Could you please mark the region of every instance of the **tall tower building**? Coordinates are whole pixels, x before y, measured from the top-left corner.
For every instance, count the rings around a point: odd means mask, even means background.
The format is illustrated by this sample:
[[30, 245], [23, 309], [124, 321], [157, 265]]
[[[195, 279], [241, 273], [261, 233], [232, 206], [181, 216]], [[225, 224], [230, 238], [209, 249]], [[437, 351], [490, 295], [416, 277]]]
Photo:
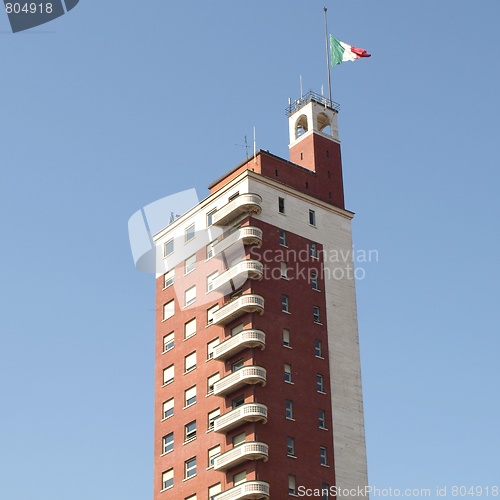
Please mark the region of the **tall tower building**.
[[286, 499], [322, 491], [321, 498], [335, 498], [334, 486], [341, 490], [367, 486], [367, 475], [351, 230], [352, 213], [345, 209], [336, 103], [311, 92], [288, 107], [290, 162], [262, 150], [211, 184], [209, 196], [153, 237], [167, 271], [156, 276], [156, 350], [154, 499], [203, 500]]

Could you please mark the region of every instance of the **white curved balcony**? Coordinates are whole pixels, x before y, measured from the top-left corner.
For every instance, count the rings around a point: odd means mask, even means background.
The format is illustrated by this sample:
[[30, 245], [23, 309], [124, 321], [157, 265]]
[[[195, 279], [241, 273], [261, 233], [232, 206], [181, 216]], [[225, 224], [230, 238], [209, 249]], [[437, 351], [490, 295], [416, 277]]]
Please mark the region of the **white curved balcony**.
[[215, 381], [213, 392], [214, 395], [222, 396], [231, 392], [245, 385], [260, 384], [265, 387], [266, 383], [266, 369], [261, 366], [246, 366], [230, 374], [216, 382]]
[[238, 229], [214, 245], [214, 256], [229, 249], [234, 245], [237, 249], [244, 245], [255, 245], [259, 247], [262, 245], [263, 233], [260, 228], [253, 226], [246, 226]]
[[213, 290], [218, 290], [224, 293], [229, 293], [232, 291], [231, 282], [234, 281], [236, 290], [248, 279], [262, 280], [263, 274], [263, 265], [261, 262], [254, 260], [243, 260], [218, 276], [213, 282]]
[[217, 495], [216, 495], [214, 500], [268, 500], [270, 497], [270, 487], [269, 483], [262, 481], [257, 481], [247, 481], [239, 485]]
[[265, 348], [265, 343], [266, 337], [264, 331], [253, 329], [250, 329], [242, 331], [226, 340], [214, 348], [213, 357], [215, 359], [224, 360], [241, 351], [247, 348], [251, 348], [260, 347], [263, 351]]
[[268, 461], [268, 445], [265, 443], [252, 441], [254, 442], [245, 442], [222, 454], [215, 458], [214, 465], [214, 470], [225, 471], [246, 461], [262, 459], [264, 461]]
[[262, 296], [255, 294], [245, 294], [225, 305], [213, 314], [213, 324], [224, 325], [235, 319], [245, 313], [251, 312], [249, 313], [257, 312], [262, 315], [264, 312], [264, 299]]
[[225, 433], [247, 422], [255, 422], [260, 421], [267, 424], [267, 417], [268, 409], [266, 405], [258, 403], [246, 403], [216, 418], [214, 422], [214, 432]]
[[242, 214], [247, 213], [245, 214], [259, 215], [262, 210], [261, 203], [262, 205], [262, 197], [256, 194], [249, 193], [247, 194], [242, 194], [235, 198], [216, 212], [213, 217], [213, 224], [218, 225], [227, 225], [232, 220]]

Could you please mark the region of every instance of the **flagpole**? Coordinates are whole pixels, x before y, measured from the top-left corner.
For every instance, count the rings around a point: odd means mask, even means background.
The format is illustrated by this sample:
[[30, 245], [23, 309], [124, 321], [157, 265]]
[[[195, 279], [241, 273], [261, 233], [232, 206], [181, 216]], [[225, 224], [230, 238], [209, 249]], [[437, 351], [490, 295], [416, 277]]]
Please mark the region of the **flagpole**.
[[331, 78], [330, 61], [329, 47], [328, 38], [327, 15], [327, 9], [328, 8], [324, 7], [324, 13], [325, 31], [325, 35], [326, 57], [327, 69], [328, 83], [329, 99], [331, 103], [332, 101]]

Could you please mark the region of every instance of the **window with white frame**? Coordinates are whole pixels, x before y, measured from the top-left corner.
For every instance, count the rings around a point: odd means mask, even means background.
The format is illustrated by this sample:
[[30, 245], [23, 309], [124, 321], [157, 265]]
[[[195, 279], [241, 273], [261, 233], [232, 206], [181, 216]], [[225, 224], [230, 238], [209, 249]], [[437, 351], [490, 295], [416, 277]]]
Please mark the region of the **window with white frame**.
[[291, 383], [292, 381], [292, 368], [290, 364], [285, 364], [284, 367], [284, 378], [285, 382]]
[[317, 387], [317, 391], [321, 393], [324, 393], [324, 379], [323, 375], [319, 374], [317, 374], [316, 377]]
[[232, 367], [232, 372], [235, 372], [242, 369], [244, 366], [244, 361], [245, 360], [241, 359], [233, 363], [231, 369]]
[[218, 445], [208, 450], [208, 468], [210, 468], [214, 466], [214, 462], [216, 457], [218, 457], [221, 453], [221, 447], [222, 446]]
[[281, 262], [280, 264], [280, 268], [281, 278], [286, 279], [288, 279], [288, 274], [287, 276], [288, 271], [288, 267], [286, 262]]
[[319, 358], [320, 358], [324, 357], [321, 355], [323, 354], [322, 349], [322, 344], [321, 340], [316, 339], [315, 342], [315, 356]]
[[244, 404], [245, 403], [245, 399], [244, 395], [240, 395], [238, 396], [232, 400], [232, 408], [235, 409]]
[[185, 241], [187, 242], [191, 240], [195, 237], [195, 224], [193, 223], [185, 229]]
[[294, 438], [290, 437], [288, 437], [287, 440], [287, 455], [290, 456], [295, 456], [295, 442]]
[[191, 406], [192, 405], [196, 403], [196, 385], [185, 390], [185, 407]]
[[192, 304], [196, 301], [196, 285], [191, 286], [193, 287], [188, 288], [185, 292], [185, 305], [186, 307]]
[[191, 256], [185, 260], [184, 265], [184, 271], [186, 275], [196, 269], [196, 255]]
[[233, 476], [233, 485], [236, 486], [245, 482], [246, 480], [246, 471], [241, 471]]
[[282, 197], [278, 197], [278, 207], [279, 213], [284, 214], [285, 212], [285, 199]]
[[162, 489], [164, 490], [172, 487], [174, 482], [174, 477], [173, 468], [162, 473]]
[[166, 320], [174, 316], [175, 312], [175, 302], [176, 301], [172, 300], [164, 304], [163, 309], [163, 320]]
[[214, 485], [210, 487], [209, 486], [208, 494], [209, 500], [215, 500], [216, 495], [222, 492], [222, 488], [221, 483], [218, 483]]
[[163, 370], [163, 384], [165, 385], [170, 383], [173, 382], [174, 378], [174, 365], [172, 364]]
[[209, 325], [213, 324], [214, 320], [214, 316], [215, 314], [219, 309], [219, 305], [217, 304], [207, 309], [207, 325]]
[[327, 447], [320, 447], [320, 464], [323, 465], [328, 465]]
[[313, 321], [317, 323], [321, 323], [320, 310], [319, 306], [313, 306]]
[[209, 227], [213, 225], [213, 217], [217, 210], [218, 209], [213, 209], [206, 214], [206, 217], [207, 227]]
[[183, 500], [197, 500], [197, 495], [195, 494], [193, 495], [192, 495], [188, 497], [187, 497]]
[[283, 312], [289, 312], [289, 297], [286, 295], [282, 295], [281, 302], [282, 307], [281, 308]]
[[244, 432], [241, 433], [233, 437], [232, 442], [234, 447], [238, 446], [244, 443], [246, 439], [246, 433]]
[[188, 479], [192, 477], [196, 476], [197, 470], [197, 461], [196, 457], [193, 457], [185, 461], [185, 479]]
[[317, 244], [314, 242], [310, 242], [309, 245], [309, 251], [310, 257], [315, 258], [319, 257], [318, 256]]
[[320, 429], [326, 429], [326, 414], [325, 410], [320, 410], [322, 409], [318, 410], [318, 424]]
[[196, 318], [194, 318], [184, 324], [184, 335], [185, 339], [186, 339], [196, 334]]
[[163, 352], [166, 352], [174, 348], [174, 332], [172, 331], [163, 337]]
[[294, 495], [298, 494], [297, 493], [296, 482], [296, 477], [293, 475], [289, 475], [288, 478], [288, 486], [289, 494]]
[[162, 442], [163, 454], [173, 451], [174, 447], [174, 433], [172, 432], [163, 437]]
[[196, 367], [196, 350], [185, 357], [185, 372], [193, 371]]
[[207, 276], [207, 292], [209, 292], [213, 290], [213, 281], [218, 277], [219, 273], [220, 272], [216, 271]]
[[314, 210], [309, 210], [309, 224], [313, 226], [316, 226], [316, 215]]
[[231, 329], [231, 336], [234, 336], [242, 332], [243, 330], [243, 323], [240, 324]]
[[215, 347], [219, 345], [219, 338], [217, 338], [207, 343], [207, 359], [212, 359], [214, 355], [214, 353]]
[[213, 394], [214, 388], [214, 384], [218, 381], [220, 380], [220, 375], [221, 374], [217, 373], [207, 378], [207, 393], [208, 395]]
[[196, 420], [185, 425], [185, 442], [191, 441], [192, 440], [196, 438]]
[[291, 347], [290, 331], [287, 329], [283, 329], [283, 345], [287, 347]]
[[174, 249], [174, 239], [172, 238], [165, 242], [164, 245], [164, 257], [166, 257], [173, 253]]
[[174, 269], [171, 270], [164, 274], [164, 288], [168, 288], [170, 286], [174, 284]]
[[294, 415], [293, 410], [293, 402], [290, 400], [286, 400], [285, 411], [285, 415], [287, 419], [291, 419], [295, 418], [292, 416]]
[[213, 430], [214, 426], [214, 422], [216, 418], [220, 416], [220, 408], [218, 408], [208, 413], [208, 431]]
[[207, 260], [212, 258], [213, 257], [215, 253], [214, 252], [215, 242], [212, 242], [206, 246], [206, 258]]
[[319, 290], [319, 280], [318, 273], [315, 271], [311, 273], [311, 286], [313, 290]]
[[163, 403], [163, 410], [162, 408], [163, 419], [169, 418], [170, 417], [174, 415], [174, 398], [171, 398]]
[[282, 246], [287, 246], [287, 235], [285, 230], [283, 229], [279, 229], [279, 244]]

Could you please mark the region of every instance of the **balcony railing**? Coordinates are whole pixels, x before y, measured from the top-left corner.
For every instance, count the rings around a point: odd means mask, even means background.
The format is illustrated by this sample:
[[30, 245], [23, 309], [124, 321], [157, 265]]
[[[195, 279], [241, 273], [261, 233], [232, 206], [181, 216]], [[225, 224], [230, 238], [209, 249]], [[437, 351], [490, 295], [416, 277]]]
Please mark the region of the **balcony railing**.
[[214, 431], [220, 433], [229, 431], [246, 422], [253, 422], [262, 421], [263, 423], [267, 423], [267, 414], [268, 410], [266, 405], [258, 403], [246, 403], [216, 418], [214, 422]]
[[261, 213], [262, 209], [261, 207], [262, 201], [262, 197], [256, 194], [249, 193], [247, 194], [242, 194], [231, 201], [216, 212], [213, 217], [213, 224], [218, 225], [227, 225], [232, 220], [243, 213], [253, 214], [257, 215]]
[[262, 296], [255, 294], [245, 294], [225, 305], [213, 314], [213, 324], [224, 325], [235, 319], [245, 313], [257, 312], [262, 315], [264, 312], [264, 299]]
[[262, 481], [247, 481], [239, 485], [217, 495], [216, 495], [214, 500], [266, 500], [270, 498], [270, 487], [269, 483]]
[[244, 367], [230, 374], [216, 382], [215, 382], [213, 391], [214, 395], [222, 396], [231, 392], [245, 385], [260, 384], [265, 387], [266, 383], [266, 369], [259, 366], [244, 366]]
[[224, 251], [227, 251], [233, 245], [239, 242], [244, 245], [255, 245], [260, 247], [262, 243], [263, 233], [261, 229], [253, 226], [246, 226], [238, 229], [214, 245], [214, 256]]
[[265, 347], [265, 341], [266, 337], [264, 331], [253, 329], [247, 329], [249, 330], [244, 330], [228, 339], [215, 347], [213, 354], [214, 359], [224, 360], [241, 351], [247, 348], [261, 347], [262, 351]]
[[246, 461], [253, 460], [257, 460], [261, 459], [267, 462], [268, 458], [268, 444], [261, 442], [245, 442], [222, 454], [215, 458], [214, 465], [214, 470], [224, 471]]
[[247, 279], [252, 279], [261, 280], [263, 276], [263, 265], [261, 262], [254, 260], [243, 260], [220, 275], [213, 281], [213, 290], [223, 289], [220, 292], [228, 293], [232, 290], [231, 285], [231, 281], [235, 281], [235, 288], [239, 288]]

